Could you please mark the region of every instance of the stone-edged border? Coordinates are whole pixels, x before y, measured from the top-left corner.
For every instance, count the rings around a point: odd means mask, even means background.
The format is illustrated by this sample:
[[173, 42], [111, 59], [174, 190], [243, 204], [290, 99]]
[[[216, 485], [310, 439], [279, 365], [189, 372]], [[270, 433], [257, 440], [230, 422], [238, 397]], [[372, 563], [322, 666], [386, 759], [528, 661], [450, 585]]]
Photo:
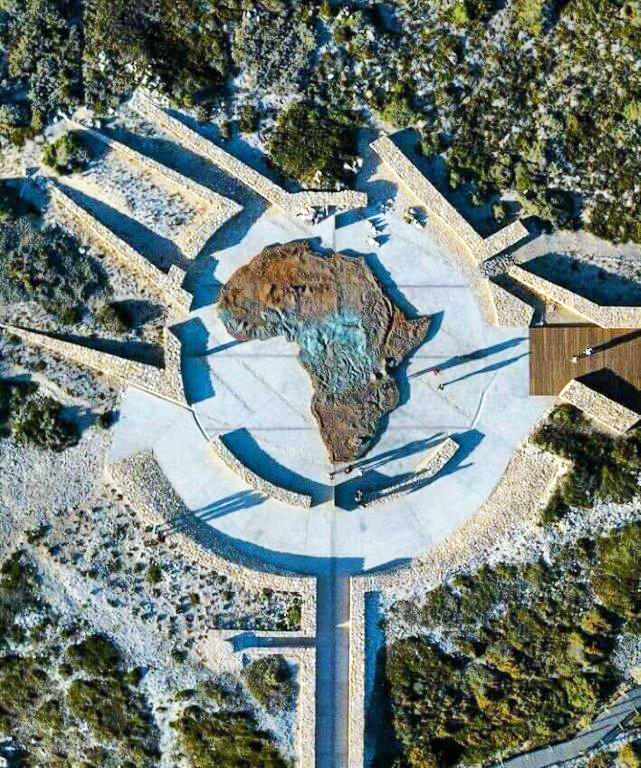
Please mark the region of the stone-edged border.
[[181, 230], [173, 240], [188, 258], [195, 258], [212, 235], [224, 224], [243, 209], [239, 204], [207, 188], [187, 177], [97, 130], [70, 119], [68, 123], [76, 130], [83, 131], [121, 156], [130, 164], [153, 176], [160, 178], [164, 184], [176, 190], [183, 196], [189, 198], [197, 204], [201, 210], [195, 220]]
[[[435, 547], [414, 560], [409, 566], [397, 570], [355, 576], [350, 579], [350, 604], [351, 608], [349, 678], [350, 692], [348, 768], [364, 768], [366, 643], [365, 632], [365, 598], [367, 593], [390, 589], [410, 589], [416, 582], [436, 586], [449, 574], [459, 569], [474, 567], [518, 524], [534, 519], [553, 491], [560, 475], [566, 471], [568, 464], [549, 453], [540, 451], [530, 443], [528, 435], [512, 455], [504, 473], [492, 493], [472, 517], [450, 536]], [[530, 431], [531, 435], [547, 417], [547, 412]]]
[[574, 406], [609, 429], [621, 435], [635, 426], [641, 419], [641, 415], [613, 400], [576, 379], [572, 379], [562, 390], [559, 395], [560, 400]]
[[295, 492], [276, 485], [263, 478], [243, 464], [225, 444], [220, 434], [210, 436], [204, 428], [197, 413], [193, 411], [194, 417], [199, 429], [209, 444], [216, 457], [232, 472], [251, 488], [281, 503], [307, 509], [312, 506], [312, 495]]
[[[316, 633], [316, 579], [271, 568], [261, 560], [250, 557], [228, 545], [211, 530], [211, 536], [219, 553], [204, 548], [191, 536], [182, 531], [193, 529], [190, 524], [191, 512], [176, 494], [150, 450], [105, 464], [103, 479], [105, 486], [121, 496], [138, 515], [145, 525], [162, 527], [166, 535], [172, 538], [181, 554], [206, 568], [210, 568], [249, 589], [260, 589], [269, 588], [276, 591], [297, 593], [301, 598], [301, 616], [300, 629], [285, 633], [269, 632], [269, 636], [303, 637], [314, 638]], [[180, 530], [168, 527], [172, 520], [180, 521]], [[234, 630], [237, 635], [242, 630]]]
[[[437, 229], [444, 231], [446, 244], [458, 256], [463, 255], [476, 272], [484, 261], [498, 254], [528, 236], [528, 232], [520, 221], [515, 221], [487, 238], [481, 237], [467, 221], [448, 201], [387, 135], [383, 135], [369, 145], [383, 162], [416, 200], [426, 209], [430, 218], [430, 230]], [[482, 275], [475, 274], [483, 315], [493, 324], [508, 327], [530, 324], [533, 312], [526, 304]], [[452, 245], [452, 235], [456, 245]]]
[[[251, 658], [267, 657], [278, 654], [298, 664], [298, 693], [296, 706], [297, 732], [297, 750], [298, 757], [297, 768], [316, 768], [315, 752], [316, 732], [316, 651], [315, 647], [292, 646], [268, 647], [249, 647], [237, 652], [245, 654]], [[257, 637], [274, 637], [268, 633], [255, 633]]]
[[90, 369], [122, 383], [126, 386], [130, 385], [147, 392], [186, 407], [181, 370], [181, 356], [180, 343], [167, 326], [163, 328], [165, 367], [161, 368], [123, 358], [107, 352], [103, 352], [84, 345], [66, 341], [51, 336], [45, 331], [35, 331], [0, 323], [0, 329], [30, 345], [39, 347], [75, 364]]
[[181, 144], [218, 167], [244, 184], [270, 203], [276, 206], [288, 215], [302, 215], [315, 207], [333, 207], [344, 210], [366, 207], [368, 200], [366, 193], [351, 190], [331, 191], [307, 191], [290, 193], [266, 177], [220, 147], [207, 140], [178, 120], [170, 116], [148, 96], [139, 91], [132, 99], [131, 105], [141, 116], [177, 139]]
[[361, 506], [365, 507], [377, 506], [402, 497], [422, 486], [442, 471], [447, 464], [455, 455], [459, 449], [458, 443], [449, 436], [432, 449], [428, 453], [415, 467], [411, 476], [403, 481], [378, 491], [366, 495]]
[[174, 264], [166, 274], [152, 264], [127, 243], [118, 237], [114, 233], [78, 204], [63, 190], [56, 180], [48, 178], [48, 186], [53, 203], [63, 224], [78, 237], [87, 237], [120, 267], [124, 268], [156, 297], [166, 305], [171, 313], [181, 317], [188, 315], [193, 297], [181, 287], [186, 273]]
[[508, 267], [508, 275], [524, 285], [529, 289], [549, 300], [564, 307], [586, 319], [590, 322], [603, 328], [641, 328], [641, 307], [602, 306], [531, 272], [516, 264]]
[[501, 327], [529, 327], [532, 322], [534, 314], [534, 308], [511, 293], [490, 279], [488, 279], [488, 285], [491, 293], [498, 326]]

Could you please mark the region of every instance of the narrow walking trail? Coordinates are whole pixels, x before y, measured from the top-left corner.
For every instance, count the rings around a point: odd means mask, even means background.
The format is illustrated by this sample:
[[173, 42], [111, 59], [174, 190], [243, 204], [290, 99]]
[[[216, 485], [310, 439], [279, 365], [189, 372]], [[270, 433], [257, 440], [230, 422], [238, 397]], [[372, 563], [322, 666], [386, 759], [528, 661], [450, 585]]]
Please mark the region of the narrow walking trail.
[[616, 702], [605, 710], [583, 731], [575, 737], [567, 741], [548, 746], [541, 749], [520, 755], [496, 764], [491, 768], [548, 768], [568, 762], [584, 755], [587, 751], [596, 747], [601, 743], [606, 743], [623, 731], [623, 725], [641, 709], [641, 687], [637, 687], [625, 694]]
[[316, 768], [346, 768], [348, 751], [349, 664], [349, 624], [350, 612], [349, 589], [349, 570], [341, 567], [340, 560], [332, 559], [326, 572], [318, 575], [317, 590], [317, 623], [316, 736]]

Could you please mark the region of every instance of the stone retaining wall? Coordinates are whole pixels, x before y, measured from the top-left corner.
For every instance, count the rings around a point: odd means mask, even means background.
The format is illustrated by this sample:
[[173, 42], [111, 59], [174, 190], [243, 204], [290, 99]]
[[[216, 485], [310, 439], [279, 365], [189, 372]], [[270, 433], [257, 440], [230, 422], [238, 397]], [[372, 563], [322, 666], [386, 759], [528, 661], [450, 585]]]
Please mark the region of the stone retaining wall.
[[186, 405], [180, 368], [180, 343], [166, 326], [164, 331], [165, 341], [165, 369], [160, 369], [153, 366], [119, 357], [110, 353], [99, 351], [79, 344], [61, 340], [48, 335], [43, 332], [38, 332], [0, 323], [0, 328], [28, 344], [40, 347], [75, 364], [91, 369], [108, 377], [149, 392], [182, 405]]
[[[212, 538], [215, 539], [216, 552], [199, 545], [193, 537], [184, 532], [193, 529], [191, 512], [170, 485], [152, 453], [147, 451], [107, 463], [104, 472], [104, 481], [107, 487], [122, 495], [127, 503], [134, 509], [145, 525], [162, 526], [165, 533], [172, 538], [181, 554], [205, 567], [225, 575], [232, 581], [248, 589], [259, 590], [268, 588], [278, 591], [295, 593], [301, 595], [301, 628], [290, 634], [297, 636], [316, 637], [316, 581], [314, 577], [307, 577], [271, 569], [260, 561], [249, 557], [226, 545], [217, 537], [214, 529], [210, 529]], [[172, 528], [171, 521], [177, 526]]]
[[349, 743], [348, 768], [364, 768], [365, 684], [366, 674], [365, 599], [366, 593], [392, 589], [401, 596], [404, 589], [408, 595], [413, 586], [420, 583], [423, 588], [434, 588], [449, 574], [463, 568], [467, 569], [478, 567], [486, 555], [519, 524], [536, 519], [556, 485], [559, 475], [567, 469], [567, 463], [535, 448], [526, 439], [514, 452], [501, 479], [490, 496], [470, 519], [449, 537], [414, 561], [408, 567], [393, 571], [353, 577], [350, 582], [350, 595], [351, 609], [349, 677], [350, 684]]
[[512, 265], [508, 270], [508, 274], [531, 290], [556, 303], [582, 316], [592, 323], [604, 328], [641, 328], [641, 307], [628, 307], [602, 306], [552, 282], [533, 273], [517, 265]]
[[426, 209], [430, 217], [430, 224], [435, 224], [446, 233], [445, 241], [449, 240], [448, 249], [460, 256], [462, 250], [474, 270], [474, 279], [478, 286], [479, 298], [484, 315], [488, 321], [499, 326], [528, 325], [534, 312], [528, 311], [526, 304], [494, 284], [485, 276], [478, 274], [478, 268], [482, 262], [517, 243], [529, 234], [519, 220], [484, 239], [476, 231], [394, 143], [389, 137], [384, 135], [372, 143], [371, 147], [393, 174]]
[[487, 280], [491, 292], [498, 325], [501, 327], [529, 327], [534, 314], [534, 308], [520, 299], [491, 280]]
[[332, 206], [343, 210], [367, 206], [367, 195], [361, 192], [346, 190], [334, 192], [310, 191], [290, 193], [218, 146], [204, 138], [178, 120], [170, 116], [147, 96], [139, 91], [132, 101], [132, 106], [147, 120], [176, 138], [180, 143], [211, 162], [244, 184], [272, 204], [291, 215], [300, 215], [317, 206]]
[[69, 120], [72, 127], [85, 132], [119, 154], [131, 164], [143, 171], [160, 178], [165, 184], [174, 189], [182, 196], [191, 198], [200, 209], [200, 213], [193, 222], [183, 229], [174, 240], [188, 258], [195, 258], [212, 234], [241, 210], [241, 206], [234, 201], [228, 199], [185, 176], [120, 142], [83, 124]]
[[68, 228], [80, 237], [88, 237], [110, 258], [120, 267], [125, 269], [158, 299], [167, 305], [168, 309], [180, 317], [186, 316], [190, 309], [192, 296], [181, 287], [185, 272], [173, 264], [167, 275], [148, 261], [127, 243], [119, 238], [67, 195], [53, 179], [49, 179], [49, 187], [52, 200], [62, 220]]
[[394, 143], [389, 136], [384, 135], [371, 144], [372, 148], [393, 173], [407, 188], [410, 192], [431, 214], [435, 216], [459, 238], [469, 250], [477, 264], [507, 248], [527, 236], [527, 231], [519, 220], [514, 222], [486, 239], [480, 236], [476, 231]]
[[574, 406], [616, 433], [623, 434], [636, 425], [641, 419], [641, 415], [589, 387], [580, 381], [573, 378], [563, 389], [558, 396], [561, 400]]
[[215, 455], [236, 475], [242, 479], [247, 485], [257, 491], [286, 505], [308, 508], [312, 507], [312, 499], [310, 495], [294, 492], [273, 484], [260, 476], [248, 468], [238, 459], [234, 455], [224, 443], [220, 435], [209, 437], [200, 424], [196, 415], [200, 429], [207, 438]]
[[410, 493], [423, 485], [438, 474], [456, 454], [459, 448], [458, 444], [453, 438], [448, 437], [428, 453], [426, 457], [415, 466], [412, 476], [408, 479], [380, 491], [376, 491], [366, 495], [362, 506], [366, 507], [378, 505], [397, 499]]

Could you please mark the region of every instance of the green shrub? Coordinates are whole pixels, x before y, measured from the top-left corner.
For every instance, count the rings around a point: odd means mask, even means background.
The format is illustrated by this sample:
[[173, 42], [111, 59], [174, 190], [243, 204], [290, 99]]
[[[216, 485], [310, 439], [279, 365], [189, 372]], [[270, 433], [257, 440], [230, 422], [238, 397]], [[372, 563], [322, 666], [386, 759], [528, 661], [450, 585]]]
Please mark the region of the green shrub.
[[0, 379], [0, 435], [10, 436], [15, 440], [59, 452], [77, 444], [80, 439], [80, 431], [76, 423], [65, 416], [62, 404], [51, 398], [39, 396], [37, 385]]
[[240, 107], [239, 114], [239, 128], [241, 133], [248, 134], [257, 131], [259, 127], [259, 114], [254, 104], [245, 104]]
[[[388, 643], [382, 661], [391, 700], [391, 721], [399, 746], [401, 764], [448, 766], [495, 763], [499, 758], [569, 738], [590, 722], [614, 694], [621, 677], [612, 656], [620, 631], [641, 633], [641, 576], [638, 566], [638, 553], [641, 542], [641, 523], [634, 523], [597, 539], [565, 545], [553, 563], [485, 566], [473, 574], [463, 574], [429, 592], [418, 613], [414, 607], [408, 621], [423, 628], [415, 635]], [[439, 645], [427, 636], [427, 630], [438, 627]], [[402, 605], [398, 609], [402, 615], [410, 607]]]
[[20, 216], [16, 219], [10, 218], [0, 222], [0, 300], [12, 302], [34, 301], [64, 322], [77, 323], [89, 301], [102, 301], [109, 291], [107, 276], [100, 264], [86, 253], [81, 252], [79, 242], [73, 237], [56, 227], [40, 227], [41, 222], [30, 216]]
[[104, 679], [73, 680], [66, 694], [65, 701], [71, 716], [81, 721], [88, 727], [92, 737], [100, 743], [117, 750], [128, 765], [137, 768], [147, 768], [154, 763], [160, 755], [158, 744], [159, 740], [159, 733], [151, 712], [144, 698], [117, 678], [109, 677]]
[[274, 165], [287, 175], [305, 184], [313, 184], [320, 172], [323, 184], [332, 184], [340, 180], [350, 180], [350, 175], [345, 171], [344, 164], [353, 161], [357, 150], [356, 139], [355, 119], [353, 115], [325, 116], [311, 102], [303, 101], [293, 104], [281, 113], [268, 144], [269, 155]]
[[287, 661], [280, 653], [255, 660], [245, 669], [245, 677], [249, 691], [259, 704], [269, 711], [286, 708], [291, 705], [296, 689], [295, 679]]
[[148, 566], [145, 578], [148, 584], [154, 585], [159, 583], [162, 581], [163, 575], [162, 569], [160, 565], [154, 561], [151, 561]]
[[90, 676], [105, 677], [117, 675], [122, 663], [122, 657], [115, 643], [107, 636], [103, 634], [93, 634], [77, 644], [69, 647], [66, 654], [66, 659], [69, 664]]
[[43, 150], [43, 162], [54, 169], [59, 173], [64, 174], [84, 170], [87, 166], [90, 160], [90, 153], [87, 146], [77, 134], [73, 133], [69, 133], [61, 136], [53, 142], [47, 143]]
[[554, 524], [563, 518], [567, 513], [568, 507], [561, 493], [557, 489], [552, 494], [549, 500], [541, 512], [541, 522], [544, 524]]
[[582, 413], [579, 409], [569, 404], [565, 403], [556, 407], [550, 415], [550, 420], [556, 424], [568, 426], [581, 424], [585, 421]]
[[600, 499], [608, 499], [618, 503], [630, 502], [639, 492], [639, 474], [641, 470], [641, 441], [637, 433], [614, 439], [590, 427], [578, 411], [570, 406], [559, 406], [550, 416], [549, 420], [533, 436], [533, 443], [571, 461], [570, 470], [562, 477], [557, 491], [543, 514], [544, 522], [551, 522], [559, 514], [563, 514], [561, 503], [572, 506], [588, 508]]
[[256, 723], [248, 713], [213, 713], [195, 704], [186, 708], [179, 718], [172, 723], [191, 768], [210, 768], [214, 766], [229, 768], [240, 766], [244, 768], [287, 768], [288, 764], [273, 744], [268, 734], [260, 731]]

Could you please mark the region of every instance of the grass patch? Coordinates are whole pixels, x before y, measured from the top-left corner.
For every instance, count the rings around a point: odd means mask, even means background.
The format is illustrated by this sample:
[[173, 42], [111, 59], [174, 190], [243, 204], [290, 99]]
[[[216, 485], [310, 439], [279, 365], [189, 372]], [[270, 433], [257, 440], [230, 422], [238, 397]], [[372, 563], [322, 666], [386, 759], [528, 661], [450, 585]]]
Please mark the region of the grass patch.
[[639, 492], [639, 474], [641, 470], [641, 433], [637, 430], [619, 438], [614, 438], [596, 429], [569, 406], [561, 406], [554, 411], [546, 423], [531, 437], [534, 444], [571, 462], [571, 468], [562, 478], [558, 488], [543, 514], [543, 521], [551, 521], [562, 516], [563, 505], [576, 507], [589, 508], [598, 500], [610, 500], [616, 503], [630, 502]]
[[75, 324], [88, 312], [91, 305], [98, 306], [104, 301], [109, 292], [108, 278], [99, 263], [86, 253], [81, 252], [79, 241], [56, 227], [43, 226], [40, 218], [32, 215], [16, 215], [16, 202], [8, 197], [3, 209], [5, 213], [4, 217], [0, 215], [0, 300], [10, 302], [35, 302], [65, 324]]
[[238, 768], [288, 768], [288, 764], [273, 744], [270, 736], [259, 729], [253, 718], [248, 713], [213, 713], [195, 704], [186, 708], [182, 714], [171, 726], [176, 730], [183, 752], [193, 768]]

